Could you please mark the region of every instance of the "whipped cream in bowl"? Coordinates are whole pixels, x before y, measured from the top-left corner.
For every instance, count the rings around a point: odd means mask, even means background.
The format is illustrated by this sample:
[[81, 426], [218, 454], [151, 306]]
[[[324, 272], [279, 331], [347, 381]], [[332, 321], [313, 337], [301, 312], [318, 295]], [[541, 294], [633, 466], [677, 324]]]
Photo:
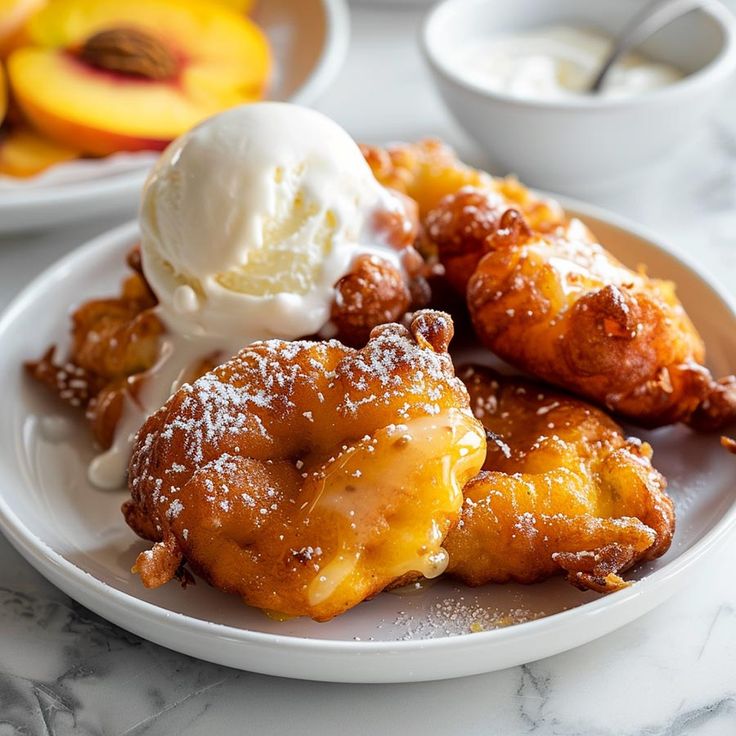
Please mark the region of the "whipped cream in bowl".
[[[614, 42], [612, 37], [595, 30], [569, 25], [550, 25], [519, 32], [496, 34], [471, 40], [457, 49], [450, 62], [463, 77], [483, 88], [525, 99], [548, 100], [563, 99], [585, 94], [611, 50]], [[600, 95], [604, 97], [622, 97], [641, 94], [673, 83], [684, 77], [683, 72], [672, 65], [654, 60], [639, 53], [629, 53], [612, 67]]]
[[318, 112], [286, 103], [258, 103], [231, 109], [214, 117], [172, 143], [152, 171], [144, 188], [140, 217], [142, 269], [159, 302], [154, 311], [164, 328], [156, 363], [147, 373], [135, 377], [136, 387], [126, 392], [124, 407], [111, 447], [93, 460], [88, 473], [92, 484], [105, 489], [123, 486], [132, 444], [144, 420], [159, 408], [180, 385], [192, 379], [202, 365], [221, 363], [255, 341], [271, 339], [290, 340], [329, 331], [336, 282], [349, 273], [359, 256], [377, 256], [406, 276], [400, 251], [381, 222], [388, 216], [406, 217], [403, 201], [377, 182], [357, 145], [341, 127]]

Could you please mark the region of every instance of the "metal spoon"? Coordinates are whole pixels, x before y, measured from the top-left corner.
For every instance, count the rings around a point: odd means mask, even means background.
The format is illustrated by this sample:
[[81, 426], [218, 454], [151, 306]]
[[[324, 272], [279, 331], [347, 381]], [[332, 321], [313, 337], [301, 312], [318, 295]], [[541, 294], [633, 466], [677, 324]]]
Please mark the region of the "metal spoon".
[[701, 6], [707, 4], [707, 0], [654, 0], [649, 3], [639, 12], [635, 14], [615, 40], [612, 50], [588, 89], [589, 93], [595, 94], [601, 91], [608, 73], [613, 65], [625, 54], [633, 48], [637, 46], [658, 30], [679, 17]]

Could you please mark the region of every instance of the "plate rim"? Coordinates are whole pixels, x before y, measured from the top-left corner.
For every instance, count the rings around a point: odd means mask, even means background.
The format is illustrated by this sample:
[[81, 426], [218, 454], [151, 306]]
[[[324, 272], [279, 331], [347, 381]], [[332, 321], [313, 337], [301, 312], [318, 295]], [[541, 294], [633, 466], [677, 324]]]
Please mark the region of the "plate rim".
[[[618, 622], [605, 630], [611, 631], [641, 615], [626, 616], [625, 612], [636, 608], [635, 602], [645, 595], [655, 602], [640, 613], [656, 606], [678, 588], [671, 584], [724, 540], [736, 525], [736, 497], [721, 518], [694, 544], [665, 565], [626, 589], [539, 619], [477, 633], [397, 641], [357, 641], [315, 638], [255, 631], [210, 621], [161, 607], [113, 587], [66, 559], [28, 529], [0, 492], [0, 529], [15, 549], [46, 578], [50, 573], [56, 585], [72, 598], [77, 598], [79, 589], [87, 589], [97, 603], [101, 598], [112, 597], [106, 613], [98, 614], [106, 618], [111, 608], [127, 609], [159, 625], [164, 624], [184, 633], [212, 635], [244, 645], [283, 647], [302, 654], [306, 653], [378, 655], [407, 655], [421, 651], [437, 653], [461, 650], [469, 646], [490, 645], [495, 641], [513, 642], [576, 625], [580, 618], [590, 620], [602, 612], [623, 609]], [[68, 253], [41, 273], [14, 298], [0, 316], [0, 342], [14, 321], [62, 271], [67, 271], [93, 251], [103, 247], [114, 248], [125, 242], [133, 243], [138, 232], [137, 222], [131, 221], [103, 233]], [[643, 239], [689, 270], [724, 303], [732, 319], [736, 321], [736, 298], [686, 256], [665, 246], [657, 235], [621, 216], [567, 197], [554, 197], [572, 215], [597, 219]], [[390, 681], [371, 678], [362, 680], [359, 673], [346, 674], [344, 681]], [[87, 602], [87, 607], [99, 613], [99, 608]], [[252, 663], [244, 662], [245, 669]], [[124, 629], [125, 623], [117, 622]]]

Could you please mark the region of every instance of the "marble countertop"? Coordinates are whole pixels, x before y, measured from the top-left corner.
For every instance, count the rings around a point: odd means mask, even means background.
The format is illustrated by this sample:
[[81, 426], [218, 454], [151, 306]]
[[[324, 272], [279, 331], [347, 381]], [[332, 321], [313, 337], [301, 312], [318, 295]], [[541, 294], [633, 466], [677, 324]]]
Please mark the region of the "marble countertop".
[[[136, 638], [87, 611], [44, 580], [0, 536], [0, 736], [41, 734], [124, 735], [255, 733], [379, 733], [428, 734], [556, 734], [594, 736], [725, 736], [736, 733], [736, 535], [732, 535], [688, 587], [660, 608], [607, 637], [573, 651], [518, 668], [454, 681], [401, 685], [341, 685], [292, 681], [250, 674], [194, 660]], [[483, 158], [449, 118], [434, 94], [414, 44], [420, 11], [364, 3], [353, 8], [353, 38], [346, 66], [319, 106], [364, 141], [411, 139], [430, 134], [445, 138], [469, 158], [482, 164]], [[731, 95], [707, 129], [695, 133], [684, 149], [626, 192], [601, 193], [590, 199], [652, 227], [678, 250], [689, 253], [725, 287], [736, 291], [736, 95]], [[5, 305], [24, 284], [61, 255], [117, 222], [109, 219], [54, 232], [0, 239], [0, 306]]]

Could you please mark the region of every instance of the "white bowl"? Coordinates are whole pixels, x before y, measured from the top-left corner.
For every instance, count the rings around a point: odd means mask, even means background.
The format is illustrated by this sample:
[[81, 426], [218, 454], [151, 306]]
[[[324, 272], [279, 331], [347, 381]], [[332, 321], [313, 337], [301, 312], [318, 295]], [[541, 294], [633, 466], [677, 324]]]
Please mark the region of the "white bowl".
[[345, 0], [301, 0], [297, 3], [292, 0], [259, 0], [256, 4], [252, 17], [265, 31], [271, 44], [275, 60], [275, 72], [269, 90], [268, 99], [285, 100], [296, 104], [311, 105], [323, 93], [339, 72], [347, 53], [350, 29], [348, 9]]
[[[274, 100], [283, 100], [309, 106], [321, 95], [340, 70], [347, 51], [349, 38], [349, 17], [345, 0], [258, 0], [252, 17], [263, 28], [271, 43], [275, 66], [267, 97]], [[59, 165], [35, 180], [20, 180], [16, 186], [0, 188], [0, 234], [33, 229], [43, 229], [71, 222], [109, 215], [133, 214], [137, 210], [141, 188], [155, 155], [139, 156], [141, 165], [127, 166], [121, 171], [109, 158], [85, 162], [85, 170], [80, 174], [77, 163]]]
[[715, 2], [679, 18], [655, 34], [639, 48], [655, 60], [671, 63], [687, 73], [684, 80], [635, 97], [607, 98], [587, 96], [559, 101], [521, 99], [486, 89], [465, 78], [452, 63], [453, 55], [467, 43], [492, 35], [554, 24], [569, 24], [594, 28], [615, 36], [642, 5], [636, 0], [513, 0], [445, 0], [430, 12], [422, 28], [421, 43], [441, 96], [460, 125], [481, 144], [501, 172], [517, 174], [528, 183], [541, 188], [577, 194], [603, 185], [622, 184], [630, 174], [668, 155], [692, 135], [724, 93], [724, 88], [736, 67], [736, 19], [721, 5]]

